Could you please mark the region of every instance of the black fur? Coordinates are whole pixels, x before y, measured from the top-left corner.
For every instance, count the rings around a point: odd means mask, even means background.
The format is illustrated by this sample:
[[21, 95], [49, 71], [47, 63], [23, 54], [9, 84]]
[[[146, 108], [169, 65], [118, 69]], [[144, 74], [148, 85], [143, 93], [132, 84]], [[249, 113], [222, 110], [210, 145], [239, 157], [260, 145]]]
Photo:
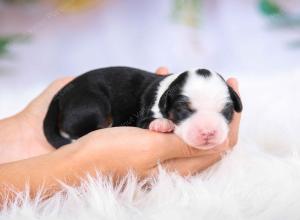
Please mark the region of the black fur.
[[210, 77], [211, 76], [211, 72], [209, 70], [205, 69], [200, 69], [196, 70], [196, 72], [197, 74], [202, 76], [205, 77]]
[[[134, 126], [144, 128], [148, 128], [150, 123], [155, 119], [151, 110], [154, 103], [157, 98], [156, 94], [159, 84], [166, 76], [160, 76], [156, 74], [133, 68], [125, 67], [109, 67], [90, 71], [76, 78], [57, 93], [50, 104], [49, 108], [44, 121], [44, 132], [47, 139], [54, 147], [58, 148], [71, 142], [70, 138], [65, 138], [61, 136], [60, 131], [64, 131], [72, 139], [76, 139], [92, 131], [110, 126]], [[188, 72], [184, 72], [177, 77], [163, 94], [159, 101], [159, 108], [162, 116], [178, 124], [195, 112], [190, 106], [190, 102], [188, 97], [182, 95], [182, 89], [187, 80]], [[233, 116], [233, 109], [239, 113], [242, 109], [242, 104], [238, 95], [228, 86], [231, 101], [227, 103], [221, 114], [230, 122]], [[204, 77], [209, 77], [211, 73], [207, 70], [201, 69], [196, 72]]]
[[230, 101], [226, 103], [222, 111], [221, 112], [228, 122], [229, 123], [232, 121], [234, 113], [234, 111], [238, 112], [242, 112], [243, 108], [242, 102], [238, 94], [233, 90], [231, 86], [229, 86], [223, 77], [223, 76], [218, 73], [216, 74], [226, 83], [230, 97]]
[[94, 130], [106, 127], [112, 122], [112, 126], [135, 126], [147, 128], [152, 118], [152, 112], [150, 112], [148, 106], [150, 107], [155, 98], [155, 91], [159, 83], [166, 76], [159, 76], [142, 70], [125, 67], [110, 67], [91, 71], [76, 78], [57, 93], [51, 103], [44, 121], [44, 132], [47, 139], [53, 146], [57, 147], [70, 143], [70, 140], [63, 138], [60, 134], [60, 130], [66, 132], [72, 139], [76, 139]]
[[189, 101], [188, 97], [181, 95], [183, 86], [186, 82], [188, 76], [188, 72], [184, 72], [179, 76], [171, 83], [169, 87], [164, 93], [161, 98], [159, 102], [159, 107], [162, 114], [164, 118], [168, 118], [176, 124], [178, 124], [182, 121], [190, 116], [194, 112], [189, 106]]
[[[225, 117], [229, 124], [232, 121], [234, 113], [234, 111], [239, 112], [241, 112], [243, 108], [243, 106], [241, 100], [239, 96], [231, 87], [232, 86], [227, 85], [229, 94], [230, 96], [230, 101], [227, 102], [224, 107], [222, 111], [221, 112], [224, 117]], [[225, 80], [224, 81], [225, 83]]]
[[234, 109], [233, 104], [232, 102], [227, 102], [224, 107], [221, 113], [222, 113], [222, 115], [226, 118], [227, 122], [231, 122], [233, 118], [234, 113]]
[[181, 95], [179, 95], [171, 102], [168, 114], [168, 119], [172, 121], [176, 124], [178, 124], [190, 116], [196, 111], [192, 109], [191, 110], [189, 99], [187, 96]]
[[159, 107], [162, 114], [165, 118], [169, 118], [169, 113], [171, 108], [171, 104], [177, 99], [178, 95], [180, 95], [182, 90], [182, 88], [186, 81], [188, 74], [188, 72], [185, 72], [179, 75], [170, 85], [168, 89], [164, 92], [159, 102]]
[[239, 96], [232, 88], [233, 87], [228, 86], [230, 96], [233, 102], [233, 106], [235, 111], [237, 112], [241, 112], [243, 110], [243, 106], [241, 100]]

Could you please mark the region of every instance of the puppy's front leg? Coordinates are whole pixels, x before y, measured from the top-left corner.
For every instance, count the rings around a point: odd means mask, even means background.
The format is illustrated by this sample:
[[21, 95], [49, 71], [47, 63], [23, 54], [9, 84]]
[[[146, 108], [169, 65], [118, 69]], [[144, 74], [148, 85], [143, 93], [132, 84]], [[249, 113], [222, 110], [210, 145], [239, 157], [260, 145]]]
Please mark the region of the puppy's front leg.
[[154, 119], [150, 124], [149, 126], [149, 130], [157, 132], [161, 132], [165, 133], [172, 132], [175, 128], [175, 126], [173, 122], [167, 119], [163, 118], [157, 118], [159, 119]]

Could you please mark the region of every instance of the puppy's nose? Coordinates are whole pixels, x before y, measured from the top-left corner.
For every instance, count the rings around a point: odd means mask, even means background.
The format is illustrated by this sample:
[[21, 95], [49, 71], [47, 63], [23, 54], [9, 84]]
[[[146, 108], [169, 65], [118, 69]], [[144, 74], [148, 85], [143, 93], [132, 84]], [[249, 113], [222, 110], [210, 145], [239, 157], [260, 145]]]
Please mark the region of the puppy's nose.
[[216, 130], [211, 130], [207, 131], [200, 131], [200, 137], [206, 141], [210, 140], [210, 139], [214, 138], [214, 137], [216, 134]]

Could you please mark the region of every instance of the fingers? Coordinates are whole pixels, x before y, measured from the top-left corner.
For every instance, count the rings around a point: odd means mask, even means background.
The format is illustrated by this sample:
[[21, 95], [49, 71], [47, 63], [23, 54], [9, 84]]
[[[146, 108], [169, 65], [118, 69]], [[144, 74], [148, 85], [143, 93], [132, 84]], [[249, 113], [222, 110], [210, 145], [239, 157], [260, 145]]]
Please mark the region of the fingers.
[[168, 68], [164, 67], [160, 67], [156, 70], [156, 74], [159, 75], [167, 75], [169, 72]]
[[73, 79], [73, 77], [67, 77], [63, 78], [56, 80], [47, 87], [38, 97], [43, 104], [49, 104], [51, 100], [54, 96], [59, 90]]
[[238, 95], [241, 95], [239, 93], [238, 82], [236, 78], [231, 77], [231, 79], [230, 77], [227, 81], [227, 84], [233, 88]]
[[144, 129], [132, 127], [116, 127], [112, 128], [107, 128], [92, 132], [76, 141], [79, 144], [84, 141], [88, 141], [88, 145], [98, 146], [101, 145], [102, 150], [104, 148], [111, 152], [113, 149], [117, 149], [119, 156], [124, 155], [131, 151], [134, 155], [141, 155], [135, 159], [142, 159], [147, 161], [153, 165], [156, 165], [157, 161], [163, 162], [175, 158], [184, 158], [200, 156], [218, 153], [223, 151], [223, 148], [227, 146], [227, 141], [213, 149], [205, 150], [197, 149], [189, 146], [175, 134], [171, 133], [162, 133], [154, 132]]
[[[229, 127], [230, 127], [229, 136], [229, 147], [232, 147], [236, 145], [238, 140], [239, 128], [241, 117], [241, 113], [234, 112], [233, 120], [232, 121]], [[232, 87], [235, 92], [240, 96], [240, 94], [238, 86], [238, 81], [234, 78], [229, 78], [227, 81], [228, 85]]]
[[[161, 166], [169, 172], [175, 172], [182, 176], [187, 176], [194, 175], [206, 169], [221, 159], [221, 156], [218, 154], [211, 154], [213, 155], [208, 155], [199, 157], [187, 158], [182, 158], [169, 160], [162, 163], [161, 162]], [[156, 176], [158, 173], [158, 166], [155, 166], [155, 167], [149, 170], [148, 175]]]
[[[160, 162], [168, 171], [176, 171], [182, 175], [192, 175], [205, 169], [210, 166], [221, 158], [221, 154], [216, 150], [200, 150], [190, 147], [182, 141], [179, 137], [174, 134], [166, 134], [154, 132], [144, 129], [124, 127], [117, 127], [113, 128], [102, 129], [99, 131], [92, 132], [75, 142], [72, 147], [77, 145], [76, 149], [85, 152], [84, 154], [79, 154], [90, 159], [87, 161], [97, 161], [102, 164], [105, 164], [111, 168], [108, 170], [114, 170], [121, 176], [126, 173], [128, 169], [132, 169], [136, 172], [138, 176], [144, 177], [150, 174], [157, 174], [157, 162]], [[227, 146], [225, 142], [221, 147]]]
[[167, 134], [155, 133], [155, 135], [153, 135], [152, 141], [154, 141], [152, 146], [152, 150], [157, 154], [153, 155], [160, 159], [161, 162], [176, 158], [188, 158], [197, 157], [215, 154], [222, 155], [226, 150], [227, 152], [228, 148], [229, 140], [227, 139], [221, 144], [211, 149], [205, 150], [192, 147], [187, 144], [176, 135], [174, 134]]
[[235, 111], [233, 119], [230, 125], [229, 126], [230, 128], [228, 138], [229, 136], [229, 146], [232, 147], [236, 145], [238, 140], [239, 130], [241, 117], [241, 113], [236, 113]]

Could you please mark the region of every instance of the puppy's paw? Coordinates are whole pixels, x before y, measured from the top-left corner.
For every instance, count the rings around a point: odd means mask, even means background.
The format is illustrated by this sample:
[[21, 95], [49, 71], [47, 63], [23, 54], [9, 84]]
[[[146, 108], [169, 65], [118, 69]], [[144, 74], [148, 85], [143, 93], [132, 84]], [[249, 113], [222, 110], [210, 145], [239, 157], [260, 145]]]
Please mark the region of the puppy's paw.
[[175, 126], [173, 122], [167, 119], [163, 118], [158, 118], [160, 119], [156, 119], [151, 122], [149, 126], [149, 130], [157, 132], [161, 132], [165, 133], [172, 132], [174, 130]]

